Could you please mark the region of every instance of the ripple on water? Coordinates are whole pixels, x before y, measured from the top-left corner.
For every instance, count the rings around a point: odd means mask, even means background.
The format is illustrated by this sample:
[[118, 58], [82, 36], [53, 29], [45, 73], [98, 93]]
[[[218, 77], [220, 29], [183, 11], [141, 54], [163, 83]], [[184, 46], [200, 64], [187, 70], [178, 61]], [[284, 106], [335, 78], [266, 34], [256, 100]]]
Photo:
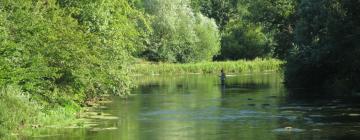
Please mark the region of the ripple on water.
[[230, 121], [239, 120], [243, 118], [255, 118], [262, 117], [266, 116], [266, 112], [260, 112], [252, 110], [241, 110], [229, 108], [213, 107], [209, 107], [205, 108], [201, 108], [192, 110], [156, 110], [148, 112], [144, 112], [140, 117], [140, 120], [148, 121], [149, 120], [185, 120], [189, 121], [198, 120], [213, 120]]
[[90, 131], [102, 131], [111, 130], [115, 130], [119, 128], [116, 127], [110, 127], [106, 128], [91, 128]]
[[273, 132], [280, 133], [286, 133], [293, 132], [298, 133], [306, 131], [303, 129], [288, 127], [284, 127], [286, 128], [278, 128], [273, 130]]

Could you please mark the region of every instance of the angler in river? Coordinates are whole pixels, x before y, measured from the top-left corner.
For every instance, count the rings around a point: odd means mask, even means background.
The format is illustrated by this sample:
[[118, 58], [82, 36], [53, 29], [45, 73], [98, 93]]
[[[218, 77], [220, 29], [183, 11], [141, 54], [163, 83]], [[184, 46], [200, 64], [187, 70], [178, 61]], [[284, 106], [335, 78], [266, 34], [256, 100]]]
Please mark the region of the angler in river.
[[221, 73], [219, 77], [220, 77], [222, 87], [226, 86], [225, 85], [226, 74], [225, 73], [223, 69], [221, 69]]

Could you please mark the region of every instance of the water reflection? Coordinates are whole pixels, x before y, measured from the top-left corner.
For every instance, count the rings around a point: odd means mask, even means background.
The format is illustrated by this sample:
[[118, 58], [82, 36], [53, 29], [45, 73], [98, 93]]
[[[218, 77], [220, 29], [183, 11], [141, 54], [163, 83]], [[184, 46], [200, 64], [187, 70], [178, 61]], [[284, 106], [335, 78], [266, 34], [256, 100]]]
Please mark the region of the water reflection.
[[[134, 96], [125, 101], [122, 99], [114, 97], [114, 102], [107, 105], [107, 109], [100, 109], [99, 111], [117, 116], [118, 120], [96, 120], [97, 125], [96, 128], [108, 128], [106, 129], [84, 129], [60, 130], [69, 132], [61, 132], [59, 136], [49, 137], [52, 139], [113, 139], [134, 140], [138, 139], [155, 140], [163, 139], [168, 140], [186, 139], [193, 140], [204, 139], [209, 140], [228, 139], [265, 140], [284, 140], [288, 139], [301, 140], [305, 140], [312, 139], [316, 140], [329, 139], [356, 139], [360, 138], [358, 131], [360, 131], [360, 108], [356, 102], [348, 102], [344, 100], [335, 99], [317, 100], [301, 100], [294, 98], [288, 96], [287, 91], [283, 88], [281, 76], [277, 74], [260, 74], [256, 75], [244, 75], [227, 77], [225, 86], [221, 86], [218, 76], [202, 76], [198, 75], [178, 76], [162, 76], [138, 77], [139, 87], [133, 91]], [[47, 134], [52, 133], [59, 134], [56, 130], [48, 129]], [[40, 138], [29, 138], [32, 139], [42, 139]]]

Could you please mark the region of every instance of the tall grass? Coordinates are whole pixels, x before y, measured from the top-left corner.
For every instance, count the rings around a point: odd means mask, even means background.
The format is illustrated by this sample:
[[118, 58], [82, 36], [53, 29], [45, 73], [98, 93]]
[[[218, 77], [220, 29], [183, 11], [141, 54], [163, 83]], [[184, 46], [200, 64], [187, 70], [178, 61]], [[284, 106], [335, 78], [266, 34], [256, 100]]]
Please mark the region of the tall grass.
[[21, 93], [21, 92], [18, 88], [10, 87], [5, 87], [7, 88], [2, 88], [0, 92], [0, 139], [3, 137], [7, 136], [14, 131], [18, 130], [22, 127], [24, 127], [27, 122], [29, 117], [27, 116], [33, 116], [37, 106], [32, 104], [27, 96]]
[[272, 71], [278, 71], [282, 69], [284, 62], [276, 59], [256, 59], [251, 61], [243, 60], [236, 61], [214, 62], [210, 62], [194, 63], [184, 64], [162, 63], [140, 63], [135, 65], [130, 71], [135, 75], [158, 75], [156, 74], [165, 75], [189, 74], [210, 74], [219, 73], [221, 69], [224, 69], [226, 73], [234, 74], [245, 73], [256, 73]]
[[29, 97], [32, 97], [26, 93], [22, 92], [19, 87], [13, 86], [8, 86], [0, 89], [0, 139], [11, 139], [17, 137], [14, 135], [33, 135], [30, 129], [36, 129], [50, 125], [65, 126], [75, 121], [76, 117], [74, 113], [78, 112], [80, 108], [76, 106], [72, 105], [60, 106], [47, 106], [43, 104], [39, 103]]

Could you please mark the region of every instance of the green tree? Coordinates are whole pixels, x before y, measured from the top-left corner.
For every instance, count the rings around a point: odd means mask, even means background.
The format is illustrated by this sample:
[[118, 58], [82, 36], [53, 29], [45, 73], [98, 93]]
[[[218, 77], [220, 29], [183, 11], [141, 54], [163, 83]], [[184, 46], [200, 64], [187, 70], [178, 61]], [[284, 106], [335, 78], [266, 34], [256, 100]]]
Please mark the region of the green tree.
[[287, 86], [292, 87], [321, 88], [331, 89], [332, 92], [347, 93], [351, 93], [359, 91], [359, 87], [360, 83], [359, 78], [360, 77], [359, 72], [360, 57], [359, 41], [360, 21], [359, 12], [360, 2], [355, 0], [323, 0], [315, 1], [305, 0], [300, 2], [299, 13], [298, 12], [300, 18], [296, 26], [296, 42], [297, 46], [294, 50], [292, 56], [288, 59], [288, 63], [286, 67], [286, 80]]
[[222, 32], [224, 30], [227, 23], [232, 19], [237, 16], [238, 0], [191, 0], [191, 4], [193, 8], [197, 11], [199, 11], [205, 15], [206, 16], [215, 19], [216, 22], [219, 27], [219, 28]]
[[[150, 60], [155, 61], [182, 62], [181, 63], [201, 61], [211, 60], [210, 58], [218, 52], [219, 48], [219, 39], [217, 26], [213, 21], [199, 14], [195, 14], [189, 6], [189, 2], [185, 0], [145, 0], [145, 9], [148, 14], [155, 16], [152, 22], [153, 32], [150, 41], [146, 50], [144, 51], [143, 56]], [[210, 38], [212, 40], [203, 40]]]
[[[81, 89], [78, 85], [81, 85], [79, 78], [81, 74], [76, 72], [81, 70], [87, 58], [78, 56], [86, 56], [83, 51], [86, 51], [85, 39], [85, 35], [80, 32], [81, 31], [75, 20], [70, 17], [65, 15], [62, 11], [58, 9], [53, 1], [45, 2], [40, 1], [36, 2], [30, 1], [17, 2], [13, 1], [3, 1], [1, 9], [6, 10], [5, 21], [5, 26], [8, 30], [8, 35], [5, 42], [3, 42], [0, 51], [2, 62], [6, 64], [2, 65], [1, 79], [2, 85], [15, 84], [22, 86], [23, 90], [32, 94], [34, 98], [39, 98], [51, 103], [70, 97], [80, 97], [75, 94], [80, 93]], [[70, 96], [62, 95], [58, 95], [56, 91], [62, 86], [66, 87], [71, 85], [73, 92], [65, 92]], [[66, 79], [66, 82], [60, 82], [60, 79]], [[82, 98], [72, 98], [75, 100], [82, 100]]]
[[254, 59], [257, 57], [265, 57], [269, 55], [271, 51], [271, 49], [269, 45], [268, 46], [269, 41], [267, 40], [266, 36], [262, 31], [262, 30], [261, 26], [251, 25], [247, 25], [246, 23], [242, 23], [242, 21], [232, 21], [227, 25], [225, 33], [224, 32], [222, 42], [221, 55], [216, 59], [229, 59], [233, 60], [244, 59]]
[[264, 32], [266, 33], [268, 38], [272, 40], [273, 44], [274, 52], [274, 56], [281, 59], [285, 59], [289, 55], [290, 51], [294, 46], [294, 30], [297, 18], [296, 15], [296, 11], [298, 3], [298, 0], [253, 0], [248, 3], [248, 9], [250, 14], [245, 18], [256, 24], [260, 24], [264, 28]]
[[194, 53], [195, 60], [199, 61], [206, 60], [212, 60], [214, 55], [218, 54], [220, 49], [220, 35], [216, 24], [213, 20], [206, 17], [199, 13], [196, 16], [196, 24], [194, 29], [198, 38], [198, 40], [195, 45], [196, 45], [196, 47]]
[[[294, 35], [294, 28], [296, 20], [295, 12], [297, 4], [297, 0], [226, 0], [222, 1], [216, 0], [205, 0], [201, 1], [197, 0], [192, 0], [191, 3], [195, 10], [201, 11], [204, 15], [215, 19], [222, 32], [222, 54], [215, 59], [238, 59], [245, 58], [251, 59], [254, 57], [261, 57], [273, 55], [278, 58], [285, 59], [293, 47]], [[236, 28], [232, 27], [235, 21], [240, 23], [237, 24], [243, 24], [242, 28], [242, 32], [260, 32], [258, 37], [252, 36], [247, 36], [238, 34], [237, 37], [229, 37], [229, 32], [238, 32]], [[237, 41], [242, 39], [249, 40], [255, 40], [250, 38], [244, 39], [247, 37], [264, 38], [264, 34], [267, 42], [265, 47], [260, 46], [254, 47], [255, 44], [248, 41]], [[236, 41], [239, 45], [236, 47], [235, 43]], [[264, 43], [258, 43], [258, 45], [264, 45]], [[264, 51], [259, 51], [261, 47]], [[247, 52], [246, 57], [245, 56], [244, 52]], [[261, 28], [261, 30], [254, 31], [256, 30]], [[231, 48], [234, 48], [233, 52]]]
[[138, 51], [142, 50], [147, 34], [146, 32], [150, 30], [146, 19], [143, 14], [135, 9], [125, 0], [97, 0], [89, 2], [85, 0], [76, 1], [58, 0], [60, 6], [66, 9], [81, 25], [85, 26], [87, 30], [95, 39], [90, 42], [93, 53], [96, 57], [94, 62], [94, 67], [91, 72], [93, 77], [97, 77], [90, 80], [88, 85], [92, 85], [87, 90], [88, 93], [92, 93], [94, 97], [100, 92], [119, 94], [125, 93], [129, 91], [130, 84], [127, 76], [127, 72], [132, 56]]
[[29, 0], [21, 1], [1, 1], [0, 8], [1, 17], [0, 28], [0, 46], [0, 62], [2, 65], [0, 69], [0, 83], [2, 86], [11, 84], [20, 85], [23, 91], [30, 93], [32, 97], [48, 103], [65, 103], [75, 101], [80, 104], [86, 99], [95, 97], [100, 94], [114, 94], [118, 95], [128, 93], [131, 83], [127, 75], [128, 66], [133, 53], [138, 49], [143, 47], [143, 41], [149, 28], [146, 21], [141, 12], [134, 9], [130, 6], [126, 0], [108, 1], [79, 1], [57, 0], [37, 1]]

